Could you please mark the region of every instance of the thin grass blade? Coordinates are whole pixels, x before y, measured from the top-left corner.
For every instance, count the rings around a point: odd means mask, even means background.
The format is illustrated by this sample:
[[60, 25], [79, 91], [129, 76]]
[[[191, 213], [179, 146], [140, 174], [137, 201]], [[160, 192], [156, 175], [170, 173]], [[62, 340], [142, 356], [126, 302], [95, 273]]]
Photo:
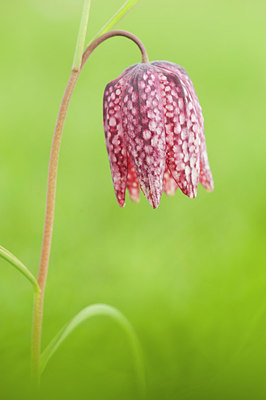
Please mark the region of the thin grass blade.
[[36, 291], [39, 291], [40, 289], [36, 279], [34, 276], [24, 264], [8, 250], [1, 246], [0, 247], [0, 257], [7, 261], [9, 263], [17, 269], [33, 286]]
[[108, 32], [114, 28], [118, 23], [140, 0], [127, 0], [122, 6], [114, 15], [114, 16], [110, 18], [107, 22], [100, 30], [95, 36], [88, 44], [89, 45], [98, 37]]
[[80, 68], [84, 46], [87, 31], [88, 21], [91, 3], [91, 0], [84, 0], [84, 4], [79, 30], [74, 57], [72, 68], [72, 69], [77, 70], [81, 69]]
[[43, 352], [41, 356], [41, 373], [43, 373], [46, 367], [48, 362], [62, 343], [79, 325], [91, 318], [97, 316], [107, 316], [109, 317], [119, 324], [126, 334], [131, 348], [134, 359], [135, 367], [138, 379], [140, 394], [141, 398], [145, 398], [146, 387], [144, 370], [142, 356], [138, 340], [134, 330], [130, 323], [124, 315], [114, 307], [103, 304], [95, 304], [87, 307], [81, 311], [64, 327], [57, 334]]

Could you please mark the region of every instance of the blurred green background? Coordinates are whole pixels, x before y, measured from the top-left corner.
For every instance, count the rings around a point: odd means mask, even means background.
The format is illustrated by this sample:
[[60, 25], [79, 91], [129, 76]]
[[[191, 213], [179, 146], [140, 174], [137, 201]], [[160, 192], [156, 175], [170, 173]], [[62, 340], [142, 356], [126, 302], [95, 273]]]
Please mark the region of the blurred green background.
[[[210, 194], [200, 187], [197, 200], [190, 200], [179, 192], [171, 199], [163, 195], [159, 209], [154, 211], [143, 197], [137, 206], [129, 200], [123, 210], [117, 205], [112, 186], [102, 127], [102, 98], [105, 85], [128, 66], [141, 60], [136, 46], [123, 38], [112, 39], [97, 49], [82, 73], [72, 99], [64, 133], [60, 162], [54, 235], [45, 304], [43, 345], [47, 345], [56, 332], [83, 307], [98, 302], [110, 304], [121, 310], [134, 326], [143, 350], [148, 386], [148, 400], [198, 399], [266, 399], [266, 318], [265, 223], [266, 189], [265, 185], [266, 27], [265, 22], [266, 4], [264, 0], [185, 1], [171, 0], [143, 0], [120, 24], [119, 28], [134, 32], [145, 44], [151, 60], [165, 59], [182, 65], [192, 78], [204, 111], [208, 151], [216, 189]], [[70, 71], [83, 0], [1, 0], [0, 5], [0, 111], [1, 146], [0, 169], [0, 243], [14, 253], [37, 275], [41, 244], [45, 206], [47, 166], [53, 130], [60, 102]], [[113, 321], [100, 317], [87, 322], [69, 337], [48, 366], [43, 378], [43, 399], [138, 399], [135, 371], [125, 336]], [[15, 271], [0, 259], [0, 399], [28, 399], [27, 383], [29, 371], [32, 303], [31, 286]], [[92, 5], [88, 36], [93, 36], [101, 26], [121, 5], [121, 0], [94, 0]]]

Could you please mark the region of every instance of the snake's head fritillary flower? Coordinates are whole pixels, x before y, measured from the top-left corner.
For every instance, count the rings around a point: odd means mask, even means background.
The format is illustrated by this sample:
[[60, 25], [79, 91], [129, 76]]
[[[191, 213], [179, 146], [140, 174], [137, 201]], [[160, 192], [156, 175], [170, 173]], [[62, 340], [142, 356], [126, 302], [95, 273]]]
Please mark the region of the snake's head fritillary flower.
[[186, 195], [191, 198], [196, 197], [199, 180], [208, 191], [213, 191], [213, 182], [207, 155], [202, 111], [191, 80], [183, 68], [175, 64], [164, 61], [157, 61], [150, 63], [139, 63], [128, 68], [116, 79], [107, 85], [104, 94], [104, 129], [114, 188], [119, 205], [124, 206], [126, 188], [132, 200], [137, 202], [139, 198], [139, 186], [153, 208], [157, 208], [163, 191], [168, 195], [173, 195], [178, 187]]

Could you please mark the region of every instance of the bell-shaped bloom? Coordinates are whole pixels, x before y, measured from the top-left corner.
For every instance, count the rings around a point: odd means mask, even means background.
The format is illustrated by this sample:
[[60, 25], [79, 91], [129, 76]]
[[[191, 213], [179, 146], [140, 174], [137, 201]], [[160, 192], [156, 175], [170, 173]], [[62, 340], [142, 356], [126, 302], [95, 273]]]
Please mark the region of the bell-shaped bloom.
[[168, 195], [173, 195], [178, 188], [191, 199], [197, 196], [198, 181], [209, 191], [213, 191], [213, 182], [207, 155], [202, 111], [192, 83], [185, 70], [176, 64], [164, 61], [156, 61], [151, 63], [142, 63], [134, 65], [125, 70], [119, 77], [107, 85], [104, 94], [104, 109], [103, 113], [105, 137], [115, 192], [119, 205], [124, 206], [126, 188], [133, 201], [139, 201], [139, 186], [153, 208], [157, 208], [163, 191]]

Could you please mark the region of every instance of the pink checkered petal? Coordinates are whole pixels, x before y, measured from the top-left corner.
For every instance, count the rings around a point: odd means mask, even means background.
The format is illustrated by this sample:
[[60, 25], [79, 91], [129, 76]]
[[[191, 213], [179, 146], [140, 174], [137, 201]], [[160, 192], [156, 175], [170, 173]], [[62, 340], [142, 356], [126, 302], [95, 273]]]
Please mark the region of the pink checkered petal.
[[208, 159], [206, 145], [205, 138], [204, 136], [204, 141], [202, 138], [201, 144], [200, 165], [200, 179], [199, 177], [200, 182], [205, 189], [210, 192], [214, 190], [214, 185], [212, 175], [210, 168]]
[[185, 70], [185, 69], [179, 66], [178, 68], [180, 72], [180, 77], [186, 85], [193, 98], [194, 103], [199, 123], [200, 131], [199, 129], [200, 143], [200, 177], [199, 179], [204, 188], [208, 190], [208, 191], [212, 191], [214, 187], [213, 180], [209, 164], [207, 153], [204, 126], [204, 120], [201, 107], [196, 93], [192, 82]]
[[199, 180], [203, 187], [209, 191], [212, 191], [214, 187], [213, 180], [208, 159], [206, 144], [204, 126], [204, 120], [201, 107], [193, 84], [190, 78], [184, 68], [173, 63], [167, 62], [159, 62], [163, 67], [177, 74], [182, 84], [187, 90], [190, 94], [195, 108], [197, 117], [199, 124], [200, 151], [200, 173]]
[[196, 197], [199, 177], [199, 126], [191, 96], [181, 82], [177, 75], [161, 66], [157, 61], [156, 65], [158, 70], [162, 91], [165, 120], [166, 139], [167, 149], [167, 165], [171, 174], [184, 194], [192, 198]]
[[129, 156], [128, 157], [128, 172], [127, 183], [127, 187], [129, 194], [130, 197], [133, 202], [139, 202], [139, 185], [138, 181], [137, 176], [132, 163]]
[[163, 183], [163, 177], [165, 169], [166, 148], [165, 137], [164, 118], [160, 85], [156, 69], [149, 64], [138, 64], [127, 76], [122, 96], [122, 102], [121, 106], [123, 129], [125, 133], [127, 145], [127, 149], [137, 175], [141, 189], [153, 208], [157, 208], [159, 204], [161, 196]]
[[103, 123], [105, 135], [105, 141], [109, 159], [113, 183], [117, 200], [120, 206], [124, 206], [125, 198], [125, 193], [127, 182], [127, 155], [125, 138], [123, 132], [121, 118], [121, 101], [122, 87], [124, 82], [122, 78], [118, 78], [107, 85], [104, 93], [103, 108]]
[[172, 176], [168, 168], [166, 168], [166, 170], [164, 174], [163, 189], [164, 192], [169, 196], [173, 196], [175, 193], [178, 187], [177, 183], [176, 182]]

